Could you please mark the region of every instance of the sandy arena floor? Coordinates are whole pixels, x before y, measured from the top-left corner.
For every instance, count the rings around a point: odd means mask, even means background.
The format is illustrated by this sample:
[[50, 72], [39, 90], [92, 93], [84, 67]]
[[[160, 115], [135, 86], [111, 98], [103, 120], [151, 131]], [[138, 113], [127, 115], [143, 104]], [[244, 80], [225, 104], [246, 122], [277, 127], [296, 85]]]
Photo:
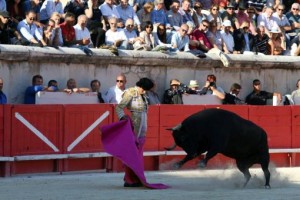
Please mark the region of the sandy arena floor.
[[166, 171], [152, 172], [147, 172], [146, 175], [149, 183], [163, 183], [172, 187], [170, 189], [162, 190], [152, 190], [144, 188], [123, 188], [123, 173], [90, 173], [78, 174], [48, 175], [25, 175], [8, 178], [0, 178], [0, 199], [5, 200], [76, 200], [80, 199], [85, 200], [121, 200], [125, 199], [148, 200], [154, 200], [158, 199], [169, 200], [196, 200], [201, 199], [205, 200], [209, 199], [230, 200], [266, 200], [300, 200], [300, 168], [271, 168], [271, 185], [272, 189], [264, 189], [264, 177], [260, 168], [251, 169], [252, 178], [246, 188], [241, 188], [244, 180], [242, 174], [237, 169], [211, 170]]

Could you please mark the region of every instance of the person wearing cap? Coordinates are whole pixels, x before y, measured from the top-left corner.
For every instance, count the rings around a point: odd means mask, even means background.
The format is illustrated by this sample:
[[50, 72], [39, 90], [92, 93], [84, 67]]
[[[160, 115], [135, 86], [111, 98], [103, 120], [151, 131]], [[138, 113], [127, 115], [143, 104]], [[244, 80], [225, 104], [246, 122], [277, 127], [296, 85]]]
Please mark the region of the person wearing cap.
[[234, 49], [234, 39], [231, 32], [230, 33], [231, 27], [231, 22], [229, 20], [225, 20], [223, 23], [223, 30], [221, 31], [221, 35], [224, 42], [224, 46], [223, 49], [224, 53], [229, 54], [233, 53]]
[[165, 91], [163, 96], [163, 100], [162, 103], [165, 104], [183, 104], [182, 95], [183, 90], [180, 90], [180, 86], [181, 84], [179, 80], [177, 79], [171, 79], [170, 82], [170, 88]]
[[[125, 114], [124, 109], [126, 108], [130, 111], [131, 115], [131, 119], [133, 126], [133, 130], [137, 143], [137, 147], [140, 155], [139, 156], [143, 157], [143, 147], [145, 143], [146, 138], [147, 126], [147, 122], [148, 102], [146, 96], [146, 91], [152, 90], [154, 83], [148, 78], [141, 78], [134, 87], [129, 88], [124, 92], [123, 97], [119, 104], [116, 107], [116, 113], [119, 120], [130, 120], [128, 116]], [[130, 168], [126, 166], [125, 169], [124, 183], [124, 187], [142, 187], [143, 185], [139, 179]]]
[[273, 27], [269, 32], [270, 32], [270, 39], [269, 39], [267, 47], [268, 51], [268, 55], [283, 55], [283, 54], [286, 49], [286, 47], [285, 38], [281, 32], [277, 27]]
[[245, 102], [249, 105], [267, 105], [267, 100], [273, 98], [273, 96], [276, 96], [279, 102], [281, 101], [281, 94], [276, 92], [272, 93], [271, 92], [263, 91], [261, 89], [261, 84], [260, 80], [256, 79], [254, 80], [253, 81], [253, 91], [248, 95], [247, 96]]
[[246, 11], [246, 7], [245, 7], [244, 3], [240, 3], [238, 7], [238, 9], [236, 13], [236, 17], [238, 21], [238, 22], [240, 25], [245, 21], [249, 23], [250, 23], [250, 19], [248, 17], [247, 13], [244, 11]]
[[248, 52], [253, 50], [254, 42], [254, 37], [249, 31], [249, 23], [245, 21], [241, 24], [241, 25], [239, 29], [234, 30], [233, 35], [235, 45], [234, 46], [234, 53], [238, 54], [242, 54], [246, 51], [248, 51]]
[[235, 9], [234, 10], [235, 6], [231, 3], [229, 3], [226, 7], [226, 11], [224, 11], [221, 15], [221, 17], [223, 21], [228, 20], [230, 21], [232, 26], [233, 30], [238, 29], [240, 25], [236, 16]]
[[186, 93], [189, 94], [198, 94], [199, 90], [199, 85], [197, 81], [198, 80], [190, 80], [189, 85], [188, 84], [189, 91], [188, 89]]

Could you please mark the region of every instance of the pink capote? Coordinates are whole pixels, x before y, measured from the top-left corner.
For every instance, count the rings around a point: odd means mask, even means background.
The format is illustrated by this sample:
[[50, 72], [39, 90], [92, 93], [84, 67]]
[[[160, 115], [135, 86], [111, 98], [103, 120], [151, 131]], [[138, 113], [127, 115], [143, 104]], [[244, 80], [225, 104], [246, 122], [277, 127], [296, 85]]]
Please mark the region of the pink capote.
[[156, 184], [151, 184], [147, 183], [146, 178], [144, 174], [144, 164], [141, 157], [139, 155], [139, 151], [137, 146], [139, 141], [135, 137], [132, 128], [130, 120], [123, 120], [101, 127], [100, 129], [102, 133], [102, 143], [104, 148], [106, 152], [118, 158], [119, 159], [134, 172], [144, 186], [153, 189], [165, 189], [169, 187], [161, 183]]

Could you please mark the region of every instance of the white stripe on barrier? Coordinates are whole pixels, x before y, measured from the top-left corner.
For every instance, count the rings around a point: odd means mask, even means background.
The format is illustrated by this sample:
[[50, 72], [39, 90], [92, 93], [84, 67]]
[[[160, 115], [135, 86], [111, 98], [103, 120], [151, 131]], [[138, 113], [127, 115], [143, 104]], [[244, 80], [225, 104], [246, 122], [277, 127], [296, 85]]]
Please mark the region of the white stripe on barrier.
[[99, 124], [109, 115], [109, 111], [106, 111], [105, 113], [100, 116], [102, 117], [100, 117], [89, 127], [72, 143], [68, 146], [67, 151], [69, 152], [81, 141], [98, 125]]
[[58, 148], [47, 138], [38, 130], [31, 124], [22, 116], [17, 112], [16, 111], [15, 116], [20, 122], [21, 122], [30, 130], [38, 137], [44, 142], [51, 148], [56, 152], [59, 152]]

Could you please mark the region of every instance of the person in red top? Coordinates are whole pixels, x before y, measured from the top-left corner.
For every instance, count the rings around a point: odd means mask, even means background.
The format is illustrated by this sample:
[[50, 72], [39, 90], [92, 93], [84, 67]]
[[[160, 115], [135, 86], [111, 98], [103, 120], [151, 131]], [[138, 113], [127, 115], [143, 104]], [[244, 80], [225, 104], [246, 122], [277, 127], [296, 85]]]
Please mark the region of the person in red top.
[[190, 41], [194, 41], [193, 42], [190, 42], [190, 46], [188, 47], [192, 50], [196, 49], [200, 50], [204, 52], [208, 52], [213, 47], [206, 35], [206, 31], [207, 31], [209, 27], [209, 23], [207, 20], [203, 20], [200, 24], [198, 29], [195, 29], [190, 35]]
[[65, 21], [61, 24], [60, 23], [60, 27], [62, 32], [62, 34], [64, 45], [62, 46], [71, 46], [75, 44], [76, 44], [75, 30], [73, 26], [75, 22], [75, 15], [72, 13], [66, 13], [65, 17]]

